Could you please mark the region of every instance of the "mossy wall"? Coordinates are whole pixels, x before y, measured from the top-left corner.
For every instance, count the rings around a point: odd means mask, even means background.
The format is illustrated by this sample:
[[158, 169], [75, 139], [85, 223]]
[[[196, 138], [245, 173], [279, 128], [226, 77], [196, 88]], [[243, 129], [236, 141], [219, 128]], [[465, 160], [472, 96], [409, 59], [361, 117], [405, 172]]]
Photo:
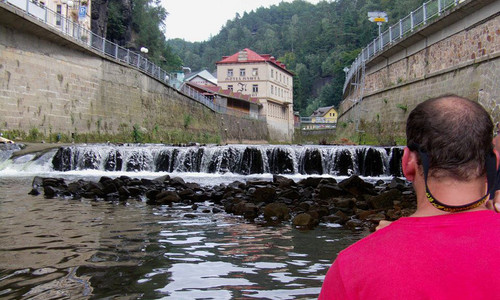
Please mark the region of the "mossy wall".
[[[132, 67], [117, 62], [90, 50], [82, 48], [77, 44], [61, 36], [57, 36], [53, 29], [40, 27], [33, 31], [30, 26], [18, 27], [0, 22], [0, 127], [0, 131], [7, 133], [9, 137], [36, 140], [44, 139], [48, 141], [60, 140], [85, 142], [108, 141], [122, 141], [178, 143], [187, 142], [218, 143], [252, 141], [264, 142], [268, 140], [267, 126], [264, 121], [219, 114], [170, 87]], [[18, 16], [18, 23], [29, 22]]]

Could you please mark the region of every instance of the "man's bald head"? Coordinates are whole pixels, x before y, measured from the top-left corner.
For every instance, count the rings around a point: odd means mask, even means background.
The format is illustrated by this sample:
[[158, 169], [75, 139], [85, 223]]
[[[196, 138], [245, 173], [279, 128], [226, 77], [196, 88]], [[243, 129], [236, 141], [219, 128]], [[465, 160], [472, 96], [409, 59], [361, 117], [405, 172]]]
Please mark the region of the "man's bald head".
[[414, 143], [420, 145], [422, 150], [428, 153], [430, 160], [430, 176], [439, 177], [452, 177], [459, 180], [466, 181], [485, 174], [485, 161], [487, 156], [492, 150], [492, 142], [493, 124], [489, 115], [479, 103], [454, 95], [445, 95], [427, 100], [419, 104], [410, 114], [407, 121], [406, 132], [408, 145]]

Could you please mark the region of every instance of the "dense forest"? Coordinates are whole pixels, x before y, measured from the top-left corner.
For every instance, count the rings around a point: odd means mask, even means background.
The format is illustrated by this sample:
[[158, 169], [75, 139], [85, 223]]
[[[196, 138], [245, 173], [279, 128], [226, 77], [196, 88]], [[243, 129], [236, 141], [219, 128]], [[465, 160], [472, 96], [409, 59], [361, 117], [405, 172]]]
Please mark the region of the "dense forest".
[[[212, 72], [216, 70], [215, 62], [244, 48], [249, 48], [261, 54], [271, 54], [286, 64], [288, 69], [294, 73], [294, 110], [299, 111], [302, 116], [307, 116], [320, 106], [338, 105], [341, 99], [345, 75], [343, 68], [350, 65], [360, 51], [364, 47], [377, 35], [378, 27], [367, 19], [367, 11], [386, 11], [389, 17], [389, 23], [384, 25], [383, 29], [405, 16], [422, 4], [425, 0], [348, 0], [322, 1], [315, 5], [303, 0], [295, 0], [291, 3], [285, 2], [266, 8], [260, 8], [242, 15], [236, 14], [234, 18], [228, 21], [218, 34], [203, 42], [188, 42], [180, 39], [166, 40], [164, 34], [165, 27], [164, 22], [168, 15], [168, 7], [162, 7], [159, 0], [98, 0], [94, 2], [102, 15], [106, 15], [106, 37], [126, 47], [138, 49], [142, 45], [149, 45], [149, 58], [168, 70], [178, 70], [182, 66], [190, 67], [194, 71], [206, 69]], [[210, 16], [205, 20], [189, 20], [185, 22], [197, 22], [202, 26], [204, 22], [210, 22]]]
[[92, 31], [99, 35], [104, 35], [107, 39], [127, 48], [138, 51], [143, 46], [147, 46], [149, 51], [148, 58], [167, 70], [174, 70], [178, 69], [182, 66], [182, 62], [178, 55], [173, 52], [171, 48], [167, 43], [164, 34], [165, 26], [164, 22], [168, 14], [166, 9], [161, 6], [160, 0], [99, 0], [92, 3]]
[[[350, 65], [362, 48], [375, 38], [378, 32], [378, 26], [368, 20], [367, 11], [386, 11], [389, 17], [389, 24], [393, 24], [426, 1], [420, 0], [349, 0], [323, 1], [315, 5], [303, 0], [296, 0], [290, 3], [282, 2], [269, 8], [261, 8], [241, 16], [237, 13], [234, 19], [228, 21], [218, 34], [212, 37], [208, 41], [191, 43], [180, 39], [171, 40], [167, 42], [181, 58], [184, 65], [196, 70], [206, 69], [215, 71], [215, 62], [244, 48], [249, 48], [261, 54], [271, 54], [286, 64], [288, 69], [295, 73], [294, 84], [294, 109], [300, 112], [301, 116], [309, 116], [316, 108], [323, 106], [338, 105], [341, 99], [345, 75], [343, 68]], [[207, 20], [199, 20], [200, 24], [211, 21]], [[387, 24], [382, 28], [387, 28]]]

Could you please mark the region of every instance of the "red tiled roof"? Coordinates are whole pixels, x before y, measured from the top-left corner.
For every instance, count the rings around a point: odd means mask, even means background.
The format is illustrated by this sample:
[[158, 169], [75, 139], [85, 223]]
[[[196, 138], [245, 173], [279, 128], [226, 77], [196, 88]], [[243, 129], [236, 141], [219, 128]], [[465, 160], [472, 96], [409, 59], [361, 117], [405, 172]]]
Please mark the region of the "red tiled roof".
[[[263, 54], [261, 55], [255, 52], [248, 48], [246, 48], [230, 56], [223, 56], [222, 60], [215, 63], [218, 64], [241, 63], [269, 62], [272, 63], [278, 67], [284, 70], [293, 75], [290, 71], [286, 69], [286, 65], [281, 62], [274, 57], [269, 54]], [[240, 59], [240, 53], [246, 52], [246, 59]]]
[[208, 92], [212, 92], [214, 94], [218, 94], [224, 96], [249, 102], [261, 105], [260, 104], [257, 98], [252, 97], [249, 95], [243, 94], [238, 92], [234, 92], [230, 90], [226, 89], [222, 89], [222, 87], [218, 86], [201, 85], [194, 83], [190, 82], [186, 82], [186, 84], [190, 85], [196, 88], [204, 90]]

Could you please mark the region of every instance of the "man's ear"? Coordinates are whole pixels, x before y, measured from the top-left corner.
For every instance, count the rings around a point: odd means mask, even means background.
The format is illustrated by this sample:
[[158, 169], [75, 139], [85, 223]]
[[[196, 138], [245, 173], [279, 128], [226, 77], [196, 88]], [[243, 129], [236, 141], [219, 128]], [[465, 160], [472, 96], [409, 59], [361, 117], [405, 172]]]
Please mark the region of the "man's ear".
[[496, 169], [498, 170], [500, 163], [500, 154], [496, 148], [495, 147], [493, 151], [496, 157]]
[[411, 151], [408, 147], [405, 147], [402, 159], [402, 167], [403, 173], [407, 180], [409, 181], [413, 181], [415, 177], [416, 173], [418, 169], [418, 158], [416, 153]]

